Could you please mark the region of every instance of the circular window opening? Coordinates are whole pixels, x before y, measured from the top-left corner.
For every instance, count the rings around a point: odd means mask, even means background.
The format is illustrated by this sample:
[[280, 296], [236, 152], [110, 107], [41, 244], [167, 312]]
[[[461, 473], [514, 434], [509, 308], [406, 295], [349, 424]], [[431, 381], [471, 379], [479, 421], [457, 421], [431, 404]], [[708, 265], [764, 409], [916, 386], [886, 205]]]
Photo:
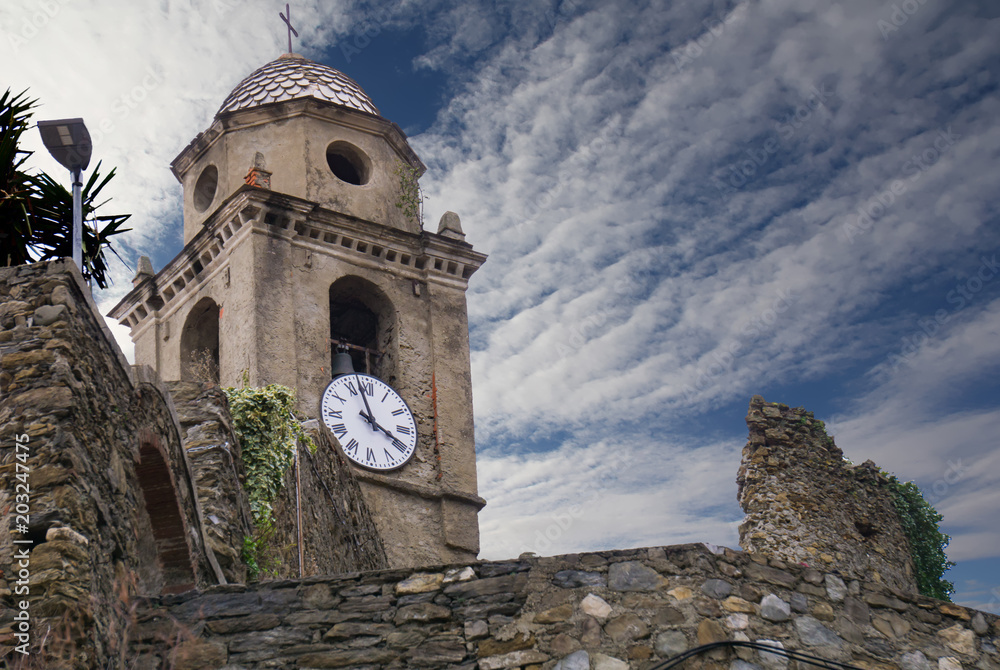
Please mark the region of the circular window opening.
[[349, 143], [337, 140], [328, 146], [326, 154], [328, 165], [335, 176], [342, 181], [355, 185], [362, 185], [368, 182], [370, 175], [370, 162], [363, 152]]
[[203, 170], [196, 183], [193, 198], [194, 207], [200, 212], [204, 212], [211, 204], [214, 200], [218, 184], [218, 170], [215, 165], [210, 165]]

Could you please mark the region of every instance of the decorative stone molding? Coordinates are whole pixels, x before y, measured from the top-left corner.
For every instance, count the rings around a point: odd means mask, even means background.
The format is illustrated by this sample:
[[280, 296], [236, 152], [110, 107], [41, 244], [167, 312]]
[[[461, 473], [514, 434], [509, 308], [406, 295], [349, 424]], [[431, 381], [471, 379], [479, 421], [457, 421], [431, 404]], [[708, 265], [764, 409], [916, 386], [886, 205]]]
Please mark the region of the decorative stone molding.
[[465, 288], [470, 277], [486, 261], [486, 255], [474, 251], [469, 243], [426, 231], [416, 234], [380, 227], [322, 208], [301, 199], [244, 186], [224, 203], [183, 251], [154, 276], [145, 275], [135, 286], [108, 314], [137, 333], [160, 310], [166, 313], [207, 276], [221, 270], [226, 264], [226, 250], [251, 234], [273, 235], [287, 239], [297, 246], [336, 257], [343, 257], [356, 264], [369, 264], [392, 271], [418, 282], [434, 282]]

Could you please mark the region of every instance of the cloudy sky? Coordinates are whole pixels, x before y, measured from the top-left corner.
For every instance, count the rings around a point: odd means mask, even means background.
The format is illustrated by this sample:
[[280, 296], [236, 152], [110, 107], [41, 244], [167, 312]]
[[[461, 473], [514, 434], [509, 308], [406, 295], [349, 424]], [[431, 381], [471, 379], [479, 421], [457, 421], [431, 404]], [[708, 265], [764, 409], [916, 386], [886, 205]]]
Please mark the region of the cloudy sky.
[[[490, 503], [481, 515], [484, 558], [700, 541], [737, 546], [736, 480], [750, 395], [806, 407], [827, 421], [838, 444], [855, 463], [870, 458], [905, 480], [915, 480], [944, 517], [958, 601], [1000, 612], [1000, 383], [1000, 216], [997, 162], [1000, 155], [1000, 4], [937, 0], [810, 2], [783, 0], [655, 2], [437, 0], [378, 4], [301, 0], [292, 7], [297, 51], [357, 78], [385, 116], [402, 126], [429, 169], [423, 178], [428, 228], [448, 209], [460, 213], [469, 241], [491, 258], [470, 282], [469, 297], [481, 493]], [[244, 76], [287, 50], [279, 3], [256, 0], [5, 0], [0, 11], [0, 56], [6, 85], [40, 98], [39, 119], [83, 116], [94, 134], [96, 156], [119, 169], [108, 211], [131, 212], [134, 229], [121, 248], [126, 261], [150, 253], [158, 270], [181, 249], [180, 191], [167, 165], [210, 120], [226, 95]], [[118, 266], [115, 287], [98, 297], [106, 311], [129, 288], [130, 270]], [[34, 166], [59, 173], [36, 141]]]

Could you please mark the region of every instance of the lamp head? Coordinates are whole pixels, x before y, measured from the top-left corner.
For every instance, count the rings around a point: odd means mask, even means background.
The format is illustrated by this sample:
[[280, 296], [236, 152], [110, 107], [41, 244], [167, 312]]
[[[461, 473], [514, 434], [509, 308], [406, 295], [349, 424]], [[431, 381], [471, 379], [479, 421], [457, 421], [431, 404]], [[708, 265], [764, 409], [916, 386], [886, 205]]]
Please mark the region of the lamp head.
[[92, 141], [84, 122], [81, 118], [41, 121], [37, 124], [45, 146], [53, 157], [62, 165], [73, 172], [85, 170], [89, 164], [92, 153]]

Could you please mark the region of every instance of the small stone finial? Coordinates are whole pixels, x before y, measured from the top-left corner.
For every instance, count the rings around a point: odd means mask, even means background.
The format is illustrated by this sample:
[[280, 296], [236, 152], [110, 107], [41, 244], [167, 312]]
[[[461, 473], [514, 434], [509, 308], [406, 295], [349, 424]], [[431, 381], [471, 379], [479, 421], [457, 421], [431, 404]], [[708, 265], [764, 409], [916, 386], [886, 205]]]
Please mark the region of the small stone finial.
[[137, 271], [132, 281], [134, 286], [136, 286], [147, 278], [151, 278], [155, 275], [151, 261], [151, 259], [147, 256], [143, 255], [139, 258]]
[[271, 186], [270, 180], [272, 173], [265, 169], [266, 163], [264, 155], [259, 151], [255, 153], [253, 163], [245, 177], [245, 183], [252, 186], [268, 190], [270, 190]]
[[457, 214], [451, 211], [447, 211], [441, 217], [438, 228], [438, 234], [455, 239], [464, 240], [465, 235], [462, 229], [460, 218]]

